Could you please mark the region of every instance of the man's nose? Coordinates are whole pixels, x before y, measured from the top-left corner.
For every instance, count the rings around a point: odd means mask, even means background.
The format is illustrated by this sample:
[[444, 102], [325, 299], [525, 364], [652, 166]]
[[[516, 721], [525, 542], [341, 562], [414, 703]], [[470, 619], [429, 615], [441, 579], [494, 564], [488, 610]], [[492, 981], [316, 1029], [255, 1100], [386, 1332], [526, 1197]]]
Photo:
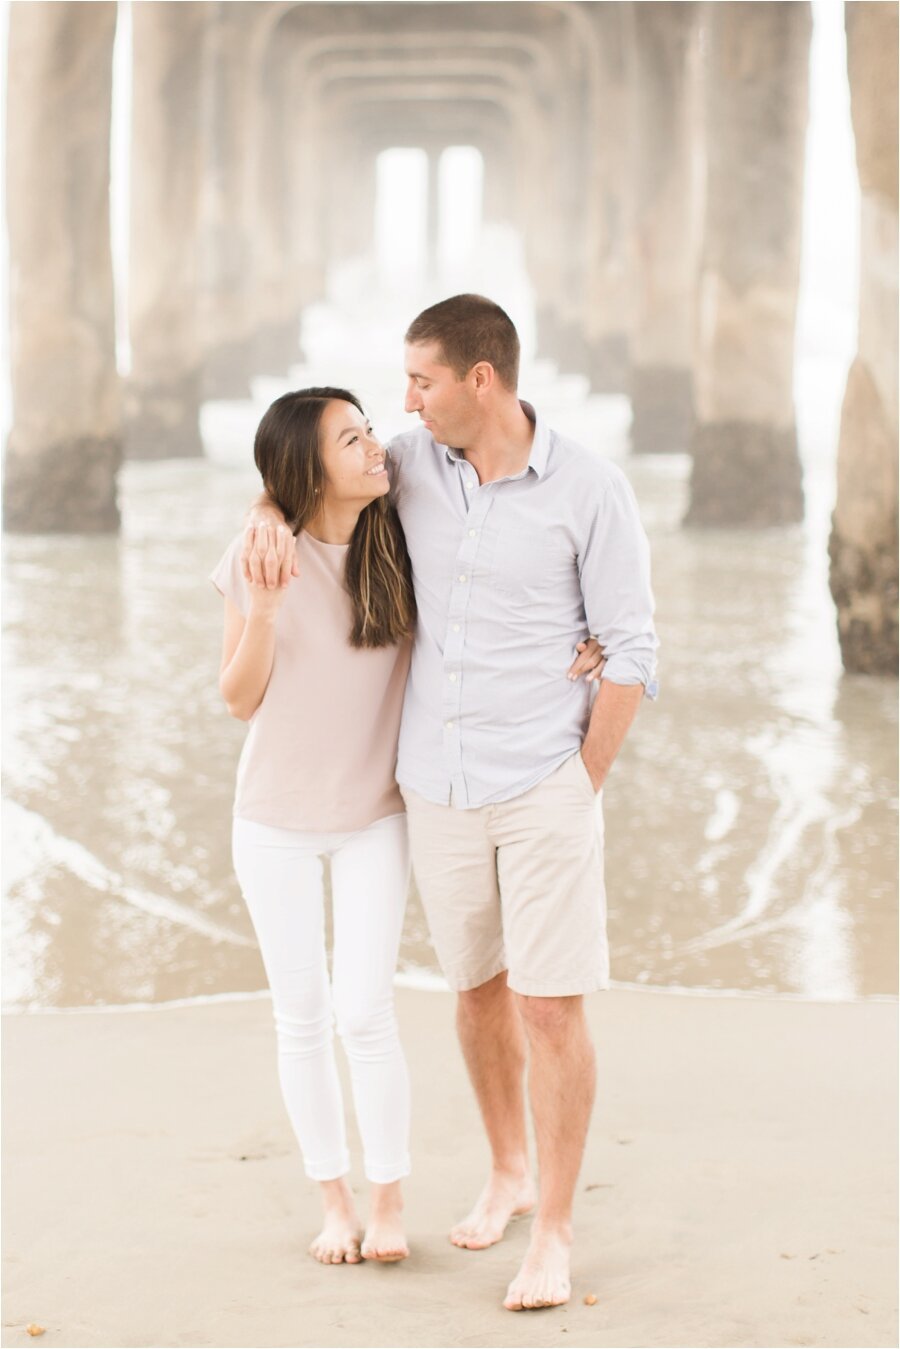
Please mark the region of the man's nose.
[[413, 413], [419, 410], [423, 406], [417, 389], [413, 386], [407, 390], [405, 402], [405, 411], [408, 413]]

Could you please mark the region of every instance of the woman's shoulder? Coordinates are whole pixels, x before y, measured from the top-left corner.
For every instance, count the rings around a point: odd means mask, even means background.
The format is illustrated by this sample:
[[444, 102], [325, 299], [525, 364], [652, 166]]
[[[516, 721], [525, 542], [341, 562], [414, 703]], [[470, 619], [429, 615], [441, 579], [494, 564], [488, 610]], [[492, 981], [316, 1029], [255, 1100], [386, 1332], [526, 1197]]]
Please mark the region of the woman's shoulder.
[[217, 590], [232, 601], [243, 611], [245, 607], [246, 585], [243, 575], [241, 560], [244, 538], [243, 530], [232, 537], [218, 561], [210, 573], [209, 578]]

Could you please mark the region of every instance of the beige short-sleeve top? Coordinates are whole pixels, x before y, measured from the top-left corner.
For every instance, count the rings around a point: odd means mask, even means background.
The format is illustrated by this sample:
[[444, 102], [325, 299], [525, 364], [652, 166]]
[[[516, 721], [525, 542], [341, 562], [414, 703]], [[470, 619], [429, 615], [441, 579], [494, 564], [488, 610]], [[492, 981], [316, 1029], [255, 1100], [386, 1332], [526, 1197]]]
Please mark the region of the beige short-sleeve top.
[[[409, 665], [411, 642], [377, 649], [358, 649], [350, 646], [351, 603], [342, 580], [348, 545], [325, 544], [302, 531], [295, 541], [300, 575], [292, 578], [276, 619], [274, 662], [270, 680], [260, 706], [253, 715], [238, 766], [234, 814], [240, 818], [275, 827], [308, 832], [350, 832], [405, 809], [394, 777], [402, 702]], [[245, 617], [249, 613], [251, 588], [241, 575], [241, 535], [234, 539], [210, 577], [214, 585]]]

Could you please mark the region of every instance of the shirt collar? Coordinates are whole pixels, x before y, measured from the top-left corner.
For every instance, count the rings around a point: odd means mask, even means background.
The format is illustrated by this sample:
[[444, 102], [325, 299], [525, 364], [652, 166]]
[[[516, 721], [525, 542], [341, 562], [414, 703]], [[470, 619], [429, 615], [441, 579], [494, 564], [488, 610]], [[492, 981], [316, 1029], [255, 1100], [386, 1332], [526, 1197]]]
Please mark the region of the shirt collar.
[[[548, 426], [536, 412], [533, 406], [525, 400], [520, 400], [520, 405], [528, 419], [534, 423], [535, 429], [527, 469], [532, 469], [538, 478], [542, 477], [546, 468], [550, 446], [550, 434]], [[461, 450], [447, 446], [445, 452], [448, 460], [454, 463], [465, 462], [465, 457]]]

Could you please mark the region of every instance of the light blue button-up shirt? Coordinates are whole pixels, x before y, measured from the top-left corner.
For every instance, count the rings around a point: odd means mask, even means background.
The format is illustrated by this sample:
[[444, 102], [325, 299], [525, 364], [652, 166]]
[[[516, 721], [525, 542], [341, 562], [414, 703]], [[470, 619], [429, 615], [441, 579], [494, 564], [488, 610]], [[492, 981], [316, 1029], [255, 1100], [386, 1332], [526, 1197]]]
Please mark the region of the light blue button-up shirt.
[[545, 778], [580, 747], [588, 726], [593, 685], [565, 677], [577, 642], [591, 632], [606, 650], [605, 680], [624, 685], [642, 684], [653, 697], [656, 649], [648, 545], [631, 486], [619, 467], [551, 430], [527, 403], [521, 406], [536, 425], [528, 467], [518, 475], [483, 484], [461, 452], [438, 444], [424, 428], [397, 437], [389, 444], [393, 491], [411, 557], [419, 624], [402, 714], [397, 780], [431, 802], [471, 808], [514, 798]]

